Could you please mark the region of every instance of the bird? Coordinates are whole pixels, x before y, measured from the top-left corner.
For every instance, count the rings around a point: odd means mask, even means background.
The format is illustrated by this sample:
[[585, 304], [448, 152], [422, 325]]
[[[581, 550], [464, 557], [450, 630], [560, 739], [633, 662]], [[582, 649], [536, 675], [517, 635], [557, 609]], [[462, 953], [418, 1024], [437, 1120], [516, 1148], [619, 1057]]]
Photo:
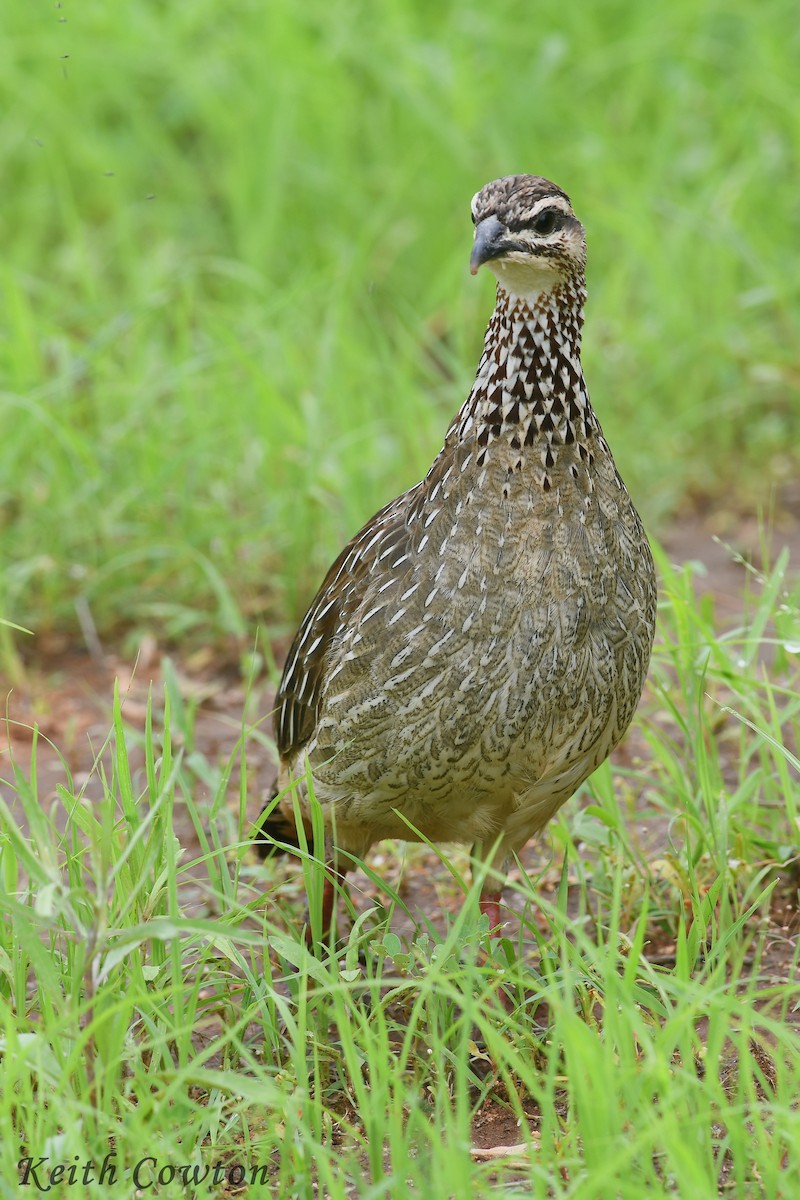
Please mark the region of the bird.
[[349, 867], [381, 839], [471, 844], [473, 868], [482, 880], [478, 905], [493, 932], [501, 928], [502, 882], [514, 857], [547, 823], [621, 740], [639, 704], [649, 664], [656, 618], [656, 577], [649, 541], [591, 404], [581, 364], [581, 338], [584, 318], [586, 238], [566, 191], [539, 175], [516, 174], [490, 181], [473, 196], [470, 272], [486, 267], [496, 277], [496, 299], [473, 384], [425, 478], [380, 509], [339, 552], [299, 627], [283, 668], [274, 714], [279, 776], [254, 834], [261, 854], [300, 848], [297, 810], [310, 846], [312, 804], [318, 803], [324, 819], [328, 872], [321, 899], [321, 929], [329, 934], [337, 890]]

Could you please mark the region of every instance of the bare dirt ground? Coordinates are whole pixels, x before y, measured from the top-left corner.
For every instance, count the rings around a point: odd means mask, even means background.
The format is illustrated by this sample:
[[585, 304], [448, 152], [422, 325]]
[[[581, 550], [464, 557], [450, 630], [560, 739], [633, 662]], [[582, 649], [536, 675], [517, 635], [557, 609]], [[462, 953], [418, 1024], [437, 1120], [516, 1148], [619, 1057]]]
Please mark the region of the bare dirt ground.
[[[14, 686], [0, 676], [0, 693], [5, 701], [7, 720], [0, 727], [0, 789], [14, 805], [14, 769], [30, 777], [34, 726], [38, 729], [35, 751], [35, 774], [40, 804], [51, 806], [59, 784], [85, 789], [90, 801], [103, 794], [93, 765], [109, 739], [115, 679], [119, 683], [124, 723], [134, 731], [143, 731], [148, 694], [152, 688], [154, 713], [162, 708], [163, 658], [157, 645], [142, 646], [137, 662], [111, 650], [92, 654], [82, 647], [53, 642], [28, 663]], [[255, 819], [276, 773], [268, 717], [274, 696], [269, 681], [260, 678], [249, 688], [242, 680], [238, 663], [221, 663], [217, 657], [203, 652], [173, 662], [181, 696], [194, 714], [183, 748], [186, 755], [197, 754], [214, 767], [223, 768], [234, 752], [244, 726], [261, 722], [261, 735], [247, 739], [248, 815]], [[673, 563], [693, 560], [703, 564], [706, 574], [698, 578], [697, 591], [713, 593], [719, 628], [736, 624], [748, 580], [747, 564], [762, 565], [764, 548], [757, 521], [728, 520], [717, 513], [707, 521], [695, 516], [676, 525], [663, 543]], [[411, 916], [396, 911], [393, 927], [404, 941], [434, 913], [434, 924], [459, 907], [461, 891], [433, 854], [418, 846], [398, 855], [378, 845], [369, 859], [372, 869], [398, 891]], [[796, 879], [776, 891], [765, 933], [765, 953], [759, 968], [772, 981], [786, 980], [793, 968], [800, 931]], [[474, 1132], [475, 1151], [520, 1141], [505, 1108], [488, 1102], [477, 1117]], [[282, 877], [286, 921], [302, 920], [301, 876], [295, 863], [277, 861], [264, 867], [264, 880]], [[800, 563], [800, 501], [776, 521], [770, 553], [787, 546], [795, 573]], [[201, 852], [193, 825], [184, 810], [176, 805], [175, 830], [188, 858]], [[354, 873], [350, 887], [357, 910], [374, 902], [375, 888], [366, 875]], [[525, 866], [540, 871], [552, 853], [546, 839], [526, 851]], [[208, 896], [188, 878], [183, 901], [211, 916]], [[652, 854], [663, 834], [657, 824], [643, 820], [637, 835]], [[614, 754], [621, 765], [642, 750], [633, 735]], [[648, 948], [653, 959], [668, 963], [674, 948], [668, 940]], [[143, 752], [131, 750], [131, 768], [144, 791]], [[199, 807], [212, 799], [212, 787], [196, 774]], [[559, 875], [555, 867], [541, 876], [544, 890], [555, 888]], [[236, 771], [230, 789], [232, 811], [238, 804]], [[508, 933], [514, 933], [513, 914], [509, 912]]]

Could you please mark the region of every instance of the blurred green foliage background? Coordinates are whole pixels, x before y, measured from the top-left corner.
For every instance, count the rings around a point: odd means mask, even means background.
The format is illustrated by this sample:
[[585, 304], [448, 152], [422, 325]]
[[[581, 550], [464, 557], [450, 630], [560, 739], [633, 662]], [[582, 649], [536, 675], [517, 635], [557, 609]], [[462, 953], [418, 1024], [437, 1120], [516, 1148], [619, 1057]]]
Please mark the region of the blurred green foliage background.
[[303, 609], [333, 553], [376, 508], [424, 473], [470, 384], [492, 300], [491, 279], [468, 277], [470, 196], [489, 178], [520, 170], [548, 175], [568, 191], [588, 230], [590, 258], [585, 364], [592, 396], [627, 482], [652, 530], [699, 497], [756, 506], [798, 470], [800, 23], [789, 0], [593, 1], [585, 4], [408, 0], [252, 0], [128, 0], [6, 5], [0, 42], [1, 257], [0, 262], [0, 614], [42, 633], [89, 618], [104, 637], [153, 630], [159, 639], [205, 639], [288, 628]]

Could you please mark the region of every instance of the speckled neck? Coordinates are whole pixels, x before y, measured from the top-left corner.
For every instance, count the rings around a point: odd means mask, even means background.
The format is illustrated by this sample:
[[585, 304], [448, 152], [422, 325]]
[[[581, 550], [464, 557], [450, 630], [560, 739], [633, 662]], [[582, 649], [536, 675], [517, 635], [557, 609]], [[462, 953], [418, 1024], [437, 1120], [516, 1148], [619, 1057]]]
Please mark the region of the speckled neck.
[[535, 297], [512, 296], [498, 284], [496, 305], [486, 332], [483, 352], [471, 393], [452, 425], [458, 440], [475, 439], [479, 447], [476, 466], [484, 466], [499, 449], [512, 471], [531, 466], [543, 490], [551, 488], [550, 472], [566, 447], [571, 447], [570, 460], [588, 458], [587, 441], [598, 428], [583, 377], [580, 352], [585, 287], [582, 279], [569, 280]]

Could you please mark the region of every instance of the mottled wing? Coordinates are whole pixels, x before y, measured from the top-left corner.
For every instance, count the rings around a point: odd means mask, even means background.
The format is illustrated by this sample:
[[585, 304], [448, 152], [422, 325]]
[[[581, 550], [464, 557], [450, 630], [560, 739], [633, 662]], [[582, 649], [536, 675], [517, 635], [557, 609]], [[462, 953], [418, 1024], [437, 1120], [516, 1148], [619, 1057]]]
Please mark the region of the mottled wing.
[[343, 549], [332, 565], [299, 628], [289, 652], [276, 699], [275, 727], [277, 746], [282, 760], [292, 756], [310, 740], [317, 722], [327, 657], [333, 643], [346, 627], [370, 588], [380, 586], [378, 580], [381, 575], [388, 577], [400, 570], [409, 552], [410, 533], [407, 519], [417, 492], [424, 485], [418, 484], [415, 488], [389, 503], [375, 515]]

